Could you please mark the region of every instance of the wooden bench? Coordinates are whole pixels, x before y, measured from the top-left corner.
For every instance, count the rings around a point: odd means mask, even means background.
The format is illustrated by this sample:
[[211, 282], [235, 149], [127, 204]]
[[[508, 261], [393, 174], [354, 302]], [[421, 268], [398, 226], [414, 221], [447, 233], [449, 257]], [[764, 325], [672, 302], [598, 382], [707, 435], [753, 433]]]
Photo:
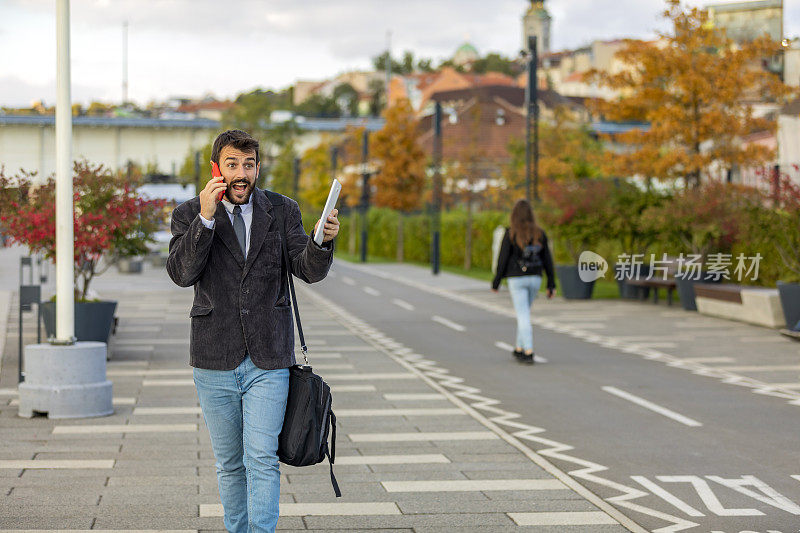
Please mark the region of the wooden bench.
[[[650, 289], [653, 289], [653, 303], [658, 305], [659, 299], [659, 289], [666, 289], [667, 293], [667, 302], [670, 307], [673, 301], [673, 293], [677, 286], [677, 284], [674, 279], [649, 279], [631, 278], [624, 281], [628, 285]], [[646, 299], [646, 292], [641, 291], [641, 299]]]

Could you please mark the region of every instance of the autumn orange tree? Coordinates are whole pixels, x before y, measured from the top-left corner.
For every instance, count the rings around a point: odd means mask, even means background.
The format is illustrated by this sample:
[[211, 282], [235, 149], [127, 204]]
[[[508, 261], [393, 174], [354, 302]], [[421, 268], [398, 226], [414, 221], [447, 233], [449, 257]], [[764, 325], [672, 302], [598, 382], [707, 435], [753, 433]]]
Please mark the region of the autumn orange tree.
[[776, 101], [787, 93], [787, 88], [777, 76], [763, 69], [761, 61], [776, 54], [780, 45], [764, 36], [748, 43], [736, 44], [720, 29], [712, 26], [707, 10], [682, 7], [680, 0], [668, 0], [664, 16], [672, 22], [673, 29], [652, 42], [630, 41], [616, 56], [629, 67], [617, 73], [592, 71], [590, 80], [618, 92], [620, 98], [594, 101], [595, 110], [612, 122], [638, 121], [648, 123], [649, 128], [637, 128], [617, 136], [616, 140], [632, 148], [621, 154], [609, 153], [609, 169], [621, 175], [638, 175], [648, 178], [672, 179], [684, 178], [688, 185], [697, 186], [711, 168], [730, 169], [739, 165], [757, 165], [774, 157], [772, 151], [764, 146], [741, 144], [742, 137], [757, 131], [775, 131], [776, 121], [755, 116], [751, 101]]
[[403, 241], [403, 219], [406, 214], [420, 207], [426, 179], [425, 169], [426, 155], [417, 143], [418, 123], [408, 99], [402, 99], [384, 111], [385, 126], [373, 135], [371, 155], [380, 162], [380, 172], [374, 177], [375, 191], [374, 202], [376, 206], [390, 208], [399, 211], [397, 243], [397, 260], [402, 261], [404, 256]]

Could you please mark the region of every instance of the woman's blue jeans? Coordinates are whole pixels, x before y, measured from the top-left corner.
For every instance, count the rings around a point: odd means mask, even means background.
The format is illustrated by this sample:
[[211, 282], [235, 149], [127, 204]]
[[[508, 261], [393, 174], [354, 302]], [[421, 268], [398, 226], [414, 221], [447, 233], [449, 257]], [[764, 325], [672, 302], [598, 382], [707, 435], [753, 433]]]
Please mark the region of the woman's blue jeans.
[[521, 348], [525, 351], [533, 351], [533, 332], [531, 322], [531, 306], [536, 297], [541, 287], [542, 281], [542, 276], [538, 275], [529, 275], [525, 276], [515, 276], [506, 278], [516, 314], [517, 322], [516, 347]]
[[289, 369], [263, 370], [255, 366], [248, 356], [235, 370], [223, 371], [194, 368], [193, 375], [203, 415], [210, 434], [216, 465], [220, 497], [224, 510], [224, 524], [227, 530], [234, 533], [274, 532], [279, 516], [280, 474], [277, 453], [279, 434], [282, 428], [288, 393]]

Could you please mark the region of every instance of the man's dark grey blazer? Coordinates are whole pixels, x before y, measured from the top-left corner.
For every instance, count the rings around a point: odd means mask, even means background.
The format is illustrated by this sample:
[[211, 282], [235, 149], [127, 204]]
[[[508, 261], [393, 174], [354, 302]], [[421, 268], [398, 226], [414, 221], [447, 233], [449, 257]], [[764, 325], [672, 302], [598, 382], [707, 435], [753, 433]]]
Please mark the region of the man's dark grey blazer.
[[[248, 354], [255, 365], [266, 370], [286, 368], [295, 364], [293, 319], [282, 258], [281, 233], [274, 207], [262, 190], [253, 190], [253, 209], [249, 250], [245, 260], [224, 205], [220, 202], [214, 215], [215, 227], [209, 230], [201, 221], [199, 196], [176, 207], [172, 214], [171, 231], [167, 272], [176, 284], [183, 287], [194, 286], [194, 300], [191, 310], [190, 365], [203, 369], [228, 370], [236, 368]], [[326, 276], [333, 259], [333, 241], [320, 248], [303, 230], [299, 205], [285, 196], [283, 207], [289, 254], [294, 275], [309, 283], [320, 281]]]

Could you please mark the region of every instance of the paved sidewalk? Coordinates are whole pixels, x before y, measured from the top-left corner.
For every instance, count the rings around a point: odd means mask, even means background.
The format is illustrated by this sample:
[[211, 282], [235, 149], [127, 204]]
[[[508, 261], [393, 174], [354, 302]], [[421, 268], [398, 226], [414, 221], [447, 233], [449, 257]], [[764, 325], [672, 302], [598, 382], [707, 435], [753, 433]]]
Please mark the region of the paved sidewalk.
[[[335, 471], [345, 497], [334, 498], [326, 463], [302, 469], [282, 466], [281, 530], [412, 531], [417, 532], [533, 530], [537, 531], [620, 532], [628, 530], [614, 519], [626, 520], [606, 504], [582, 489], [428, 377], [414, 363], [413, 354], [304, 286], [298, 295], [314, 366], [333, 385], [335, 408], [339, 421]], [[96, 280], [93, 287], [104, 297], [118, 299], [120, 323], [107, 373], [114, 384], [114, 416], [77, 420], [20, 419], [16, 408], [17, 320], [9, 319], [0, 380], [0, 529], [223, 530], [209, 438], [199, 410], [187, 360], [191, 290], [174, 287], [163, 271], [147, 268], [144, 274], [124, 276], [111, 270]], [[448, 291], [460, 295], [462, 279], [449, 278]], [[35, 328], [26, 325], [26, 343], [34, 342]], [[15, 297], [9, 317], [16, 317]]]

